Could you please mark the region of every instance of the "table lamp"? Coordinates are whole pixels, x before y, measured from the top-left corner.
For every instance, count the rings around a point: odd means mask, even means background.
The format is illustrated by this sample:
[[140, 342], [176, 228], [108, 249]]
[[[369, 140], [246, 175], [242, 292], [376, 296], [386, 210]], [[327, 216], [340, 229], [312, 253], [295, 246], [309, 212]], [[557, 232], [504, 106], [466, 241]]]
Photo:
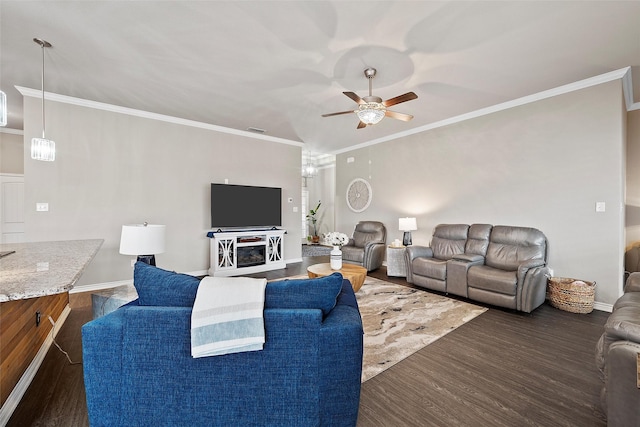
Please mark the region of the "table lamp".
[[163, 253], [165, 250], [165, 237], [166, 225], [158, 225], [145, 223], [140, 224], [123, 225], [119, 250], [120, 254], [137, 256], [137, 260], [155, 266], [155, 254]]
[[403, 245], [408, 246], [412, 244], [411, 231], [417, 230], [417, 225], [416, 218], [404, 217], [406, 218], [399, 218], [399, 230], [404, 231], [403, 240]]

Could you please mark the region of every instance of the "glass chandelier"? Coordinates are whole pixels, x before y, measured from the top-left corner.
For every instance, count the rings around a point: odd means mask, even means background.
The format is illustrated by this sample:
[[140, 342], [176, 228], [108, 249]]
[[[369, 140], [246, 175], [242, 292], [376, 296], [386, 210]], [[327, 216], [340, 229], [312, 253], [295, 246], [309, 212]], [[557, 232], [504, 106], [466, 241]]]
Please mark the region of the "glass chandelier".
[[55, 142], [52, 140], [46, 139], [45, 132], [45, 88], [44, 84], [45, 80], [45, 65], [44, 48], [53, 46], [50, 43], [42, 39], [34, 38], [33, 41], [41, 46], [42, 50], [42, 138], [32, 138], [31, 143], [31, 158], [36, 160], [47, 161], [55, 161]]

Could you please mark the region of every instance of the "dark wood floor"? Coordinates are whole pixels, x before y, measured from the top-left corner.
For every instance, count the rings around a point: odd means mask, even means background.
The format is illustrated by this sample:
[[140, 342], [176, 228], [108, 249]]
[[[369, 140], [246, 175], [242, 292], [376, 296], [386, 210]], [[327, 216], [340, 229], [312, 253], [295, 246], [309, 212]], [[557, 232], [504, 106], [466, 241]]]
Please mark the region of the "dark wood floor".
[[[358, 426], [559, 426], [605, 426], [606, 422], [599, 405], [600, 382], [595, 368], [594, 349], [609, 313], [595, 311], [589, 315], [565, 313], [545, 304], [530, 315], [493, 308], [363, 384]], [[64, 355], [53, 346], [7, 426], [88, 426], [81, 365], [69, 365]], [[56, 339], [75, 361], [81, 358], [80, 326], [91, 319], [90, 298], [76, 294], [71, 313]], [[268, 278], [278, 278], [304, 273], [307, 265], [327, 261], [327, 257], [305, 258], [304, 263], [290, 264], [287, 269], [268, 273]], [[407, 285], [403, 279], [387, 277], [385, 267], [369, 275]]]

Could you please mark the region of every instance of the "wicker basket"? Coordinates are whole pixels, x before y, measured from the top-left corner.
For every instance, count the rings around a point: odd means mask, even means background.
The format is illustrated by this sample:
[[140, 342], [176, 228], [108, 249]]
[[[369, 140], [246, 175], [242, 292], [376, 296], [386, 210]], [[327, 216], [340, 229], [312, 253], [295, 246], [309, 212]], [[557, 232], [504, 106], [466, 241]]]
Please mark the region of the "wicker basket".
[[589, 313], [593, 311], [595, 287], [597, 283], [568, 278], [563, 278], [551, 277], [548, 281], [548, 286], [547, 297], [553, 307], [566, 311], [574, 313]]

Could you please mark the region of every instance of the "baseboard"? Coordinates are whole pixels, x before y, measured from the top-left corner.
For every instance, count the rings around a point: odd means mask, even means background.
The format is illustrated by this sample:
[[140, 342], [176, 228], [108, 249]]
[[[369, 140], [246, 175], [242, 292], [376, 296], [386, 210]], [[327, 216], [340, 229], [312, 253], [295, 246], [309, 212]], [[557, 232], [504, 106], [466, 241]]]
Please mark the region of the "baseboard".
[[[47, 353], [53, 342], [53, 334], [49, 333], [38, 352], [8, 397], [4, 404], [0, 409], [0, 426], [5, 426], [20, 402], [38, 371]], [[71, 310], [68, 303], [56, 321], [55, 329], [55, 333], [57, 334], [66, 320]]]
[[610, 314], [613, 310], [613, 305], [611, 304], [602, 303], [598, 302], [594, 302], [594, 309], [601, 311], [610, 312]]
[[88, 292], [93, 292], [105, 289], [108, 289], [120, 286], [132, 284], [133, 282], [133, 278], [128, 280], [117, 281], [83, 285], [76, 285], [68, 292], [71, 294], [81, 293]]

